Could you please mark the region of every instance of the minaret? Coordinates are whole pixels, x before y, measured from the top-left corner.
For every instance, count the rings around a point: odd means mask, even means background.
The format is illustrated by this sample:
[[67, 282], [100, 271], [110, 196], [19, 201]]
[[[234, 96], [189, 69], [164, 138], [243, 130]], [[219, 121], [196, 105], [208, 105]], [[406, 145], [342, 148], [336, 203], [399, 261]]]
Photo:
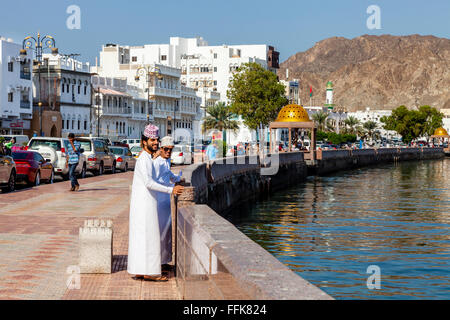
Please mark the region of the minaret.
[[326, 102], [325, 106], [332, 110], [334, 106], [333, 101], [333, 83], [330, 81], [329, 80], [326, 86]]

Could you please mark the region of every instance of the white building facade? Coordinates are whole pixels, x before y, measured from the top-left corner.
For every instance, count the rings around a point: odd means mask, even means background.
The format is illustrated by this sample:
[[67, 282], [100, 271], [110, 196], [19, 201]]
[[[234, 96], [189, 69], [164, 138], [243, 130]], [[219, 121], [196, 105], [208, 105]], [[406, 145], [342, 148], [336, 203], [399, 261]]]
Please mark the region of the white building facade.
[[38, 78], [35, 72], [34, 77], [34, 97], [42, 102], [46, 110], [55, 111], [61, 113], [61, 136], [66, 137], [69, 133], [73, 133], [78, 136], [89, 136], [91, 132], [91, 112], [92, 102], [90, 65], [66, 56], [61, 55], [43, 54], [43, 62], [40, 70], [41, 86], [37, 86]]
[[139, 139], [147, 123], [148, 101], [145, 97], [143, 90], [135, 86], [128, 85], [126, 79], [101, 77], [94, 75], [92, 77], [92, 84], [94, 92], [93, 107], [93, 115], [91, 119], [92, 134], [96, 136], [108, 137], [112, 140], [119, 140], [129, 138]]
[[24, 130], [30, 130], [32, 115], [32, 58], [31, 51], [27, 51], [27, 56], [20, 56], [21, 45], [14, 43], [12, 39], [0, 38], [0, 134], [24, 134]]
[[92, 68], [92, 71], [104, 77], [118, 78], [126, 80], [129, 85], [137, 88], [144, 92], [145, 99], [149, 101], [146, 111], [146, 121], [151, 122], [159, 127], [161, 135], [170, 135], [181, 138], [181, 140], [193, 140], [194, 134], [194, 129], [198, 127], [197, 123], [200, 119], [201, 115], [200, 105], [201, 101], [194, 90], [187, 88], [180, 83], [181, 69], [165, 64], [158, 63], [146, 50], [146, 46], [131, 47], [109, 44], [104, 46], [100, 54], [100, 66]]
[[[108, 77], [125, 77], [131, 82], [135, 81], [137, 70], [140, 66], [146, 66], [154, 70], [157, 66], [163, 78], [159, 81], [155, 78], [150, 87], [154, 106], [154, 118], [150, 119], [166, 133], [172, 132], [172, 121], [167, 119], [176, 118], [175, 129], [189, 129], [196, 137], [196, 141], [200, 140], [198, 136], [201, 131], [194, 128], [201, 128], [201, 123], [195, 123], [194, 118], [199, 119], [204, 116], [204, 111], [198, 110], [195, 115], [178, 108], [179, 112], [176, 111], [180, 104], [182, 86], [192, 88], [199, 99], [202, 107], [213, 105], [219, 101], [227, 102], [227, 92], [229, 83], [234, 73], [243, 63], [256, 62], [266, 68], [275, 72], [279, 67], [279, 53], [275, 51], [273, 47], [266, 45], [233, 45], [211, 46], [201, 37], [189, 38], [171, 37], [169, 44], [152, 44], [140, 46], [121, 46], [113, 44], [108, 44], [104, 46], [100, 54], [100, 66], [93, 71]], [[250, 134], [248, 130], [240, 130], [245, 136], [231, 135], [230, 143], [254, 140], [254, 134]], [[135, 84], [145, 89], [147, 84], [145, 80]], [[189, 100], [194, 97], [184, 97]], [[188, 124], [192, 121], [192, 125]]]
[[368, 121], [374, 121], [377, 125], [377, 129], [380, 133], [382, 137], [385, 137], [390, 139], [394, 138], [398, 138], [402, 137], [394, 131], [387, 130], [383, 129], [384, 123], [381, 122], [381, 118], [384, 116], [388, 117], [392, 114], [392, 110], [371, 110], [369, 107], [364, 110], [359, 110], [355, 112], [349, 112], [348, 117], [353, 116], [359, 121], [361, 125]]

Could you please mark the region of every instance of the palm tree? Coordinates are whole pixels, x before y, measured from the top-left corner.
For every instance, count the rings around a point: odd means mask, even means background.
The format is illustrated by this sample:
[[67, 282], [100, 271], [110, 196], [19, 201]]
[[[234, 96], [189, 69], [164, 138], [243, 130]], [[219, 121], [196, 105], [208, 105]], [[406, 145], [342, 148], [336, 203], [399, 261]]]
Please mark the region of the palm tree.
[[350, 129], [350, 133], [355, 134], [356, 130], [356, 126], [361, 123], [360, 122], [357, 118], [353, 116], [349, 116], [345, 121], [345, 125], [349, 127]]
[[325, 126], [327, 123], [328, 113], [321, 111], [318, 112], [312, 115], [312, 117], [317, 126], [320, 131], [324, 131], [325, 130]]
[[226, 130], [230, 130], [236, 132], [239, 128], [239, 122], [231, 119], [237, 116], [230, 111], [229, 107], [223, 102], [219, 102], [213, 106], [207, 107], [206, 112], [208, 114], [203, 120], [202, 129], [203, 133], [204, 133], [210, 130], [218, 130], [224, 133], [223, 138], [226, 143]]
[[328, 119], [326, 122], [326, 131], [331, 132], [335, 132], [336, 130], [335, 124], [334, 126], [333, 123]]
[[378, 124], [374, 121], [369, 120], [363, 124], [363, 127], [366, 129], [371, 140], [373, 140], [373, 134], [374, 130], [378, 127]]

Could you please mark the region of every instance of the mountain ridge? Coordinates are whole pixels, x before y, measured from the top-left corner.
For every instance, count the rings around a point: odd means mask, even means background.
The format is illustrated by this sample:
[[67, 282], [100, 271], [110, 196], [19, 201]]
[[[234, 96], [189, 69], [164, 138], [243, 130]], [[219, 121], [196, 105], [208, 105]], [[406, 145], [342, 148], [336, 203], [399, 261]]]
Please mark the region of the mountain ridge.
[[289, 69], [289, 79], [300, 79], [300, 96], [305, 105], [309, 104], [309, 88], [312, 86], [316, 106], [325, 103], [325, 89], [327, 81], [332, 81], [334, 85], [334, 102], [336, 106], [343, 107], [350, 111], [363, 110], [367, 107], [374, 109], [392, 109], [402, 105], [409, 107], [428, 104], [439, 109], [444, 108], [450, 108], [450, 39], [437, 37], [430, 35], [424, 36], [415, 34], [406, 36], [380, 35], [364, 35], [351, 39], [340, 37], [327, 38], [318, 42], [311, 48], [305, 51], [294, 54], [281, 64], [278, 73], [279, 78], [285, 80], [286, 69]]

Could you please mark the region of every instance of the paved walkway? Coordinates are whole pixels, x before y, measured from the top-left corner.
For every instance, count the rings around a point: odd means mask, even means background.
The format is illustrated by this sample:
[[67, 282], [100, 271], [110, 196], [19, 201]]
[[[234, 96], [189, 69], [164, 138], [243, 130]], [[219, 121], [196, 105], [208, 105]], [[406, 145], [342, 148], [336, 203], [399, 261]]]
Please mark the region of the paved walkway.
[[[114, 174], [80, 180], [81, 187], [78, 193], [69, 192], [71, 182], [62, 182], [0, 195], [0, 299], [155, 299], [160, 300], [179, 299], [175, 279], [172, 274], [169, 281], [165, 283], [156, 283], [132, 280], [126, 270], [127, 262], [129, 201], [133, 172]], [[113, 273], [106, 275], [81, 275], [81, 290], [68, 290], [66, 284], [68, 278], [67, 267], [78, 265], [78, 232], [85, 220], [94, 218], [113, 219], [114, 224], [113, 265]]]

